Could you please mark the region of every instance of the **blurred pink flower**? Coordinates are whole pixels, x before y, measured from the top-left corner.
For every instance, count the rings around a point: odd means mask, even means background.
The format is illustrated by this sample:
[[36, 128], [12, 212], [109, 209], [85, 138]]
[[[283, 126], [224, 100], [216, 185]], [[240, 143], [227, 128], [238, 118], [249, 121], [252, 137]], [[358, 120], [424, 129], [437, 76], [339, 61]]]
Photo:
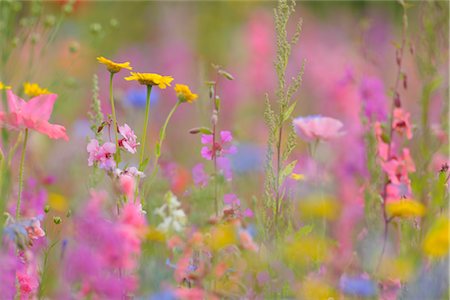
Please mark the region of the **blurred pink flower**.
[[87, 152], [89, 153], [88, 164], [91, 167], [94, 163], [98, 163], [100, 168], [104, 169], [109, 170], [114, 168], [116, 164], [114, 160], [113, 155], [116, 151], [116, 145], [110, 142], [106, 142], [101, 147], [96, 139], [92, 139], [87, 146]]
[[4, 112], [4, 108], [0, 106], [0, 127], [4, 127], [15, 130], [30, 129], [35, 130], [48, 136], [53, 139], [60, 139], [69, 140], [64, 126], [51, 124], [48, 121], [51, 115], [57, 95], [55, 94], [47, 94], [38, 96], [31, 99], [28, 102], [15, 95], [11, 90], [7, 90], [7, 94], [8, 110]]
[[137, 144], [136, 138], [137, 138], [133, 130], [126, 124], [123, 124], [125, 125], [119, 127], [119, 132], [123, 137], [123, 138], [119, 140], [119, 146], [121, 146], [131, 153], [136, 153], [136, 149], [139, 144], [138, 142]]
[[133, 176], [132, 175], [124, 174], [119, 177], [119, 183], [121, 192], [129, 199], [132, 199], [135, 187], [135, 180]]
[[213, 135], [202, 135], [201, 140], [202, 144], [207, 145], [201, 149], [201, 153], [204, 158], [211, 161], [215, 157], [219, 157], [228, 154], [233, 154], [237, 152], [235, 145], [230, 145], [233, 139], [232, 135], [230, 131], [220, 131], [220, 140], [215, 142], [213, 146]]
[[240, 205], [240, 201], [236, 195], [234, 194], [225, 194], [223, 197], [224, 204], [231, 206], [235, 206], [239, 207]]
[[30, 222], [29, 226], [26, 227], [26, 230], [29, 238], [33, 240], [35, 240], [41, 237], [45, 237], [45, 233], [41, 227], [40, 221], [36, 218], [33, 218]]
[[395, 130], [401, 135], [405, 133], [407, 138], [410, 139], [412, 138], [412, 133], [410, 121], [410, 113], [403, 110], [403, 109], [399, 108], [395, 108], [394, 111], [394, 118], [392, 126], [394, 130]]
[[192, 174], [194, 182], [195, 185], [199, 187], [204, 187], [208, 184], [208, 180], [209, 178], [204, 169], [204, 165], [202, 163], [198, 163], [200, 164], [195, 165], [193, 169], [192, 170]]
[[365, 115], [370, 119], [370, 118], [374, 117], [375, 120], [382, 121], [386, 120], [387, 112], [387, 98], [385, 94], [385, 90], [383, 82], [379, 78], [375, 77], [366, 77], [362, 79], [360, 86], [360, 95], [363, 103]]
[[341, 131], [343, 125], [341, 121], [328, 117], [323, 117], [319, 115], [312, 115], [314, 116], [303, 117], [299, 117], [293, 120], [294, 129], [299, 136], [307, 142], [317, 140], [321, 140], [326, 141], [340, 137], [345, 133]]

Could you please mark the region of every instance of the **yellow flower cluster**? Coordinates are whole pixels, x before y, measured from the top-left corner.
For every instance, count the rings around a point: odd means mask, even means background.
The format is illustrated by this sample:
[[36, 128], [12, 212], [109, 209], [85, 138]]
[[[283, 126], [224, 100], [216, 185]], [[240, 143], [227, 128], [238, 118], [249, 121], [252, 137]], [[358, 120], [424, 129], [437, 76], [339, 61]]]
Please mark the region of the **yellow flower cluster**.
[[305, 180], [305, 175], [297, 173], [291, 173], [290, 178], [294, 180], [299, 181]]
[[31, 83], [28, 82], [24, 83], [24, 92], [27, 96], [31, 97], [35, 97], [41, 95], [48, 94], [52, 93], [50, 91], [44, 88], [42, 88], [36, 83]]
[[11, 86], [6, 85], [2, 82], [0, 82], [0, 90], [7, 90], [11, 89]]
[[425, 207], [419, 202], [409, 199], [403, 199], [398, 201], [388, 203], [386, 206], [386, 211], [389, 217], [398, 217], [402, 218], [415, 217], [422, 217], [425, 213]]
[[97, 61], [100, 63], [105, 65], [107, 69], [110, 73], [116, 73], [123, 69], [132, 70], [132, 67], [131, 67], [129, 62], [121, 63], [117, 63], [105, 58], [106, 57], [99, 56], [101, 57], [97, 57]]
[[191, 92], [190, 88], [186, 85], [182, 84], [176, 84], [174, 89], [177, 94], [177, 96], [181, 103], [182, 102], [186, 102], [191, 103], [195, 101], [198, 97], [198, 95]]
[[428, 232], [424, 240], [423, 245], [423, 251], [429, 256], [435, 258], [446, 257], [449, 252], [449, 233], [450, 235], [449, 229], [450, 223], [449, 218], [441, 217], [437, 219]]
[[140, 84], [149, 86], [150, 85], [154, 86], [158, 86], [159, 88], [164, 89], [168, 86], [170, 86], [170, 84], [173, 80], [173, 77], [169, 76], [163, 76], [158, 74], [150, 73], [145, 73], [131, 72], [131, 76], [127, 77], [125, 77], [125, 80], [130, 81], [135, 80], [133, 81], [138, 81]]

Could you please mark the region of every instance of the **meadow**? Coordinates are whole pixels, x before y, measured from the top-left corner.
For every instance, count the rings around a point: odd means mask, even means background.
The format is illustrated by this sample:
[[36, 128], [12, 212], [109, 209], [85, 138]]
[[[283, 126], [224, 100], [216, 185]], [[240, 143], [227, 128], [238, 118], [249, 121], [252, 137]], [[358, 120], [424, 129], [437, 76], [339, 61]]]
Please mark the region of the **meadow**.
[[252, 299], [299, 299], [303, 300], [374, 299], [449, 300], [449, 82], [449, 3], [445, 1], [160, 1], [0, 0], [0, 207], [2, 219], [0, 234], [0, 299], [147, 299], [151, 300]]

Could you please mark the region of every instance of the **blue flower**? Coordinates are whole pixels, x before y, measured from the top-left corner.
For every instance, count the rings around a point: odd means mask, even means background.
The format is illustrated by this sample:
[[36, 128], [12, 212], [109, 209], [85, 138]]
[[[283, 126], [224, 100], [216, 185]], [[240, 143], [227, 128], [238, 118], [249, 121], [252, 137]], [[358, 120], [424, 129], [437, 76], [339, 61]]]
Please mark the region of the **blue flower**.
[[231, 156], [230, 155], [232, 170], [237, 173], [244, 173], [261, 170], [263, 165], [263, 157], [264, 153], [262, 149], [258, 146], [254, 144], [246, 143], [248, 144], [241, 144], [237, 145], [237, 153]]
[[[138, 109], [143, 108], [145, 108], [146, 102], [146, 95], [147, 91], [146, 87], [140, 86], [138, 87], [134, 87], [127, 90], [125, 96], [125, 103], [133, 107]], [[158, 102], [159, 98], [159, 92], [157, 89], [153, 89], [151, 93], [150, 100], [150, 105], [153, 106]]]
[[343, 293], [350, 295], [362, 297], [371, 297], [375, 295], [377, 291], [374, 283], [369, 279], [364, 278], [360, 277], [350, 277], [343, 275], [340, 280], [339, 286]]

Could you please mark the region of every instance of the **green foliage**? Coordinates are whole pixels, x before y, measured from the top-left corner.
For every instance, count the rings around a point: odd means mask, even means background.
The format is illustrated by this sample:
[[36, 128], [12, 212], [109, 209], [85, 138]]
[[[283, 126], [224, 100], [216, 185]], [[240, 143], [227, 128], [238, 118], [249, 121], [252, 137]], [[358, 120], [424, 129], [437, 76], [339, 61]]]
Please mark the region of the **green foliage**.
[[265, 101], [266, 105], [264, 115], [265, 121], [269, 130], [267, 146], [265, 171], [266, 175], [265, 180], [265, 201], [264, 210], [262, 214], [263, 218], [264, 227], [271, 231], [277, 227], [278, 219], [286, 217], [281, 210], [281, 203], [286, 200], [284, 197], [285, 192], [281, 187], [285, 179], [292, 172], [296, 162], [286, 162], [296, 145], [296, 137], [291, 124], [288, 128], [287, 140], [283, 141], [283, 129], [290, 120], [297, 103], [294, 99], [294, 95], [300, 87], [304, 68], [304, 64], [291, 82], [287, 82], [286, 77], [286, 71], [291, 53], [292, 48], [298, 41], [300, 37], [302, 22], [298, 22], [293, 35], [289, 40], [287, 30], [287, 26], [289, 18], [294, 11], [295, 1], [288, 2], [284, 0], [280, 0], [277, 7], [274, 11], [276, 35], [277, 37], [277, 50], [275, 62], [275, 68], [278, 80], [278, 84], [276, 92], [276, 102], [272, 104], [267, 94]]

